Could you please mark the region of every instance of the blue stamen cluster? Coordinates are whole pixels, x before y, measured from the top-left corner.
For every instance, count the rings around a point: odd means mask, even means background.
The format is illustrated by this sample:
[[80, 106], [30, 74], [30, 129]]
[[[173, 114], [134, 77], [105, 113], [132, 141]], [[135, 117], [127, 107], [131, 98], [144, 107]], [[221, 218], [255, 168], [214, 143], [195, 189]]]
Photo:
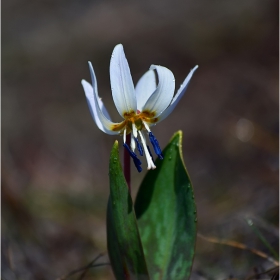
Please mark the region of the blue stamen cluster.
[[134, 152], [130, 150], [129, 146], [125, 143], [123, 145], [129, 153], [133, 160], [135, 166], [138, 172], [140, 173], [142, 170], [141, 164], [142, 164], [140, 160], [139, 160], [137, 156]]
[[143, 156], [143, 149], [139, 141], [136, 137], [134, 137], [137, 147], [137, 149], [140, 155]]
[[161, 149], [157, 140], [153, 134], [151, 133], [153, 132], [149, 132], [149, 137], [150, 141], [152, 144], [155, 152], [161, 160], [163, 159], [163, 155]]

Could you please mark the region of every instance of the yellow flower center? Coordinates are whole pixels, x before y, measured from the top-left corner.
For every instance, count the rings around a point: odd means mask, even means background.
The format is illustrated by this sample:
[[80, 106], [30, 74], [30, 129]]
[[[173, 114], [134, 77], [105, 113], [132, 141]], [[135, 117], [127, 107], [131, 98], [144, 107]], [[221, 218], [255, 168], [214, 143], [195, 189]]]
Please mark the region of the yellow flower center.
[[118, 124], [112, 125], [112, 130], [115, 131], [121, 131], [121, 134], [126, 127], [126, 134], [129, 134], [132, 130], [132, 123], [134, 123], [137, 129], [137, 130], [141, 130], [146, 127], [144, 126], [143, 121], [148, 124], [152, 124], [157, 122], [159, 118], [155, 118], [155, 113], [153, 112], [145, 111], [141, 112], [137, 110], [137, 114], [133, 111], [124, 113], [124, 121]]

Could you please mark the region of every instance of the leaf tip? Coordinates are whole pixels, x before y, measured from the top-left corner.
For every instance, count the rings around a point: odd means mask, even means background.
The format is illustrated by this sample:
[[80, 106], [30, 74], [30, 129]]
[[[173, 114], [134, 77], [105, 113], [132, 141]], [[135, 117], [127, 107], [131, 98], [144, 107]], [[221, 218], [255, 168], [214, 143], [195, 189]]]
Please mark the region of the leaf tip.
[[172, 137], [170, 141], [171, 142], [177, 139], [175, 138], [179, 138], [178, 139], [179, 146], [183, 146], [182, 145], [183, 132], [184, 131], [180, 130], [176, 132], [175, 132]]
[[110, 155], [110, 161], [114, 160], [119, 157], [119, 147], [118, 142], [116, 139], [115, 141], [112, 148]]
[[112, 152], [115, 151], [117, 151], [118, 153], [119, 147], [118, 140], [115, 140], [115, 141], [112, 148]]

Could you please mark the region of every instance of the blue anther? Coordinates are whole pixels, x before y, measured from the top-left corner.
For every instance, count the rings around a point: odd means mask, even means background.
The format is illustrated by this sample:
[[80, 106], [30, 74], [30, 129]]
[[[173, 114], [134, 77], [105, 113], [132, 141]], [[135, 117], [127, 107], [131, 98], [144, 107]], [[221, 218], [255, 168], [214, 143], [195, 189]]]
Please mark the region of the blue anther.
[[137, 149], [138, 150], [140, 155], [143, 156], [143, 149], [139, 141], [135, 136], [134, 139], [136, 141]]
[[137, 156], [134, 152], [130, 150], [129, 146], [125, 143], [122, 145], [126, 148], [130, 155], [133, 159], [135, 163], [136, 164], [141, 165], [141, 161], [139, 160]]
[[149, 146], [147, 144], [147, 148], [150, 155], [154, 164], [155, 164], [154, 161], [151, 151]]
[[[134, 158], [133, 161], [138, 172], [140, 173], [142, 170], [141, 165], [140, 167], [141, 161], [140, 164], [138, 162], [138, 161], [137, 162]], [[136, 159], [138, 160], [138, 158]]]
[[127, 150], [132, 158], [137, 158], [137, 156], [134, 152], [130, 150], [129, 145], [128, 147], [127, 143], [124, 143], [123, 145]]
[[150, 141], [152, 144], [155, 152], [161, 160], [163, 159], [163, 155], [161, 149], [157, 140], [155, 137], [152, 133], [153, 132], [149, 132], [149, 137]]
[[140, 172], [142, 171], [142, 169], [140, 165], [142, 164], [140, 160], [139, 160], [137, 156], [134, 152], [130, 150], [129, 146], [125, 143], [123, 145], [129, 153], [133, 160], [135, 166], [139, 173]]

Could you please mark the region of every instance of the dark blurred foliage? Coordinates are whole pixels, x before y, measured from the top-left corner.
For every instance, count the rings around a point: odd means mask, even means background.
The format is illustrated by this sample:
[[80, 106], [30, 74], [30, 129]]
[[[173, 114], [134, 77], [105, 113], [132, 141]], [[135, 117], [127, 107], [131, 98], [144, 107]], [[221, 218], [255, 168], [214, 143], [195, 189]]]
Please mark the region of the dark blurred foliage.
[[[2, 5], [2, 279], [55, 279], [89, 263], [101, 252], [105, 255], [95, 263], [107, 263], [105, 214], [108, 195], [108, 165], [109, 153], [115, 138], [99, 131], [91, 118], [80, 82], [83, 78], [90, 80], [87, 61], [92, 61], [97, 75], [99, 91], [114, 121], [120, 120], [111, 98], [109, 78], [109, 63], [113, 47], [119, 43], [123, 44], [135, 83], [151, 64], [163, 65], [173, 70], [178, 87], [193, 66], [199, 65], [186, 94], [172, 115], [153, 129], [163, 148], [174, 132], [180, 129], [184, 132], [183, 146], [185, 161], [194, 186], [198, 211], [199, 233], [218, 238], [238, 241], [270, 255], [269, 250], [246, 223], [245, 218], [251, 218], [274, 249], [278, 251], [278, 67], [278, 0], [172, 1], [60, 1], [4, 0]], [[246, 251], [224, 245], [212, 244], [198, 237], [192, 279], [242, 279], [273, 267], [272, 262]], [[90, 269], [85, 279], [112, 279], [110, 267], [106, 265]], [[133, 170], [133, 196], [144, 175]], [[78, 279], [76, 274], [70, 279]]]

